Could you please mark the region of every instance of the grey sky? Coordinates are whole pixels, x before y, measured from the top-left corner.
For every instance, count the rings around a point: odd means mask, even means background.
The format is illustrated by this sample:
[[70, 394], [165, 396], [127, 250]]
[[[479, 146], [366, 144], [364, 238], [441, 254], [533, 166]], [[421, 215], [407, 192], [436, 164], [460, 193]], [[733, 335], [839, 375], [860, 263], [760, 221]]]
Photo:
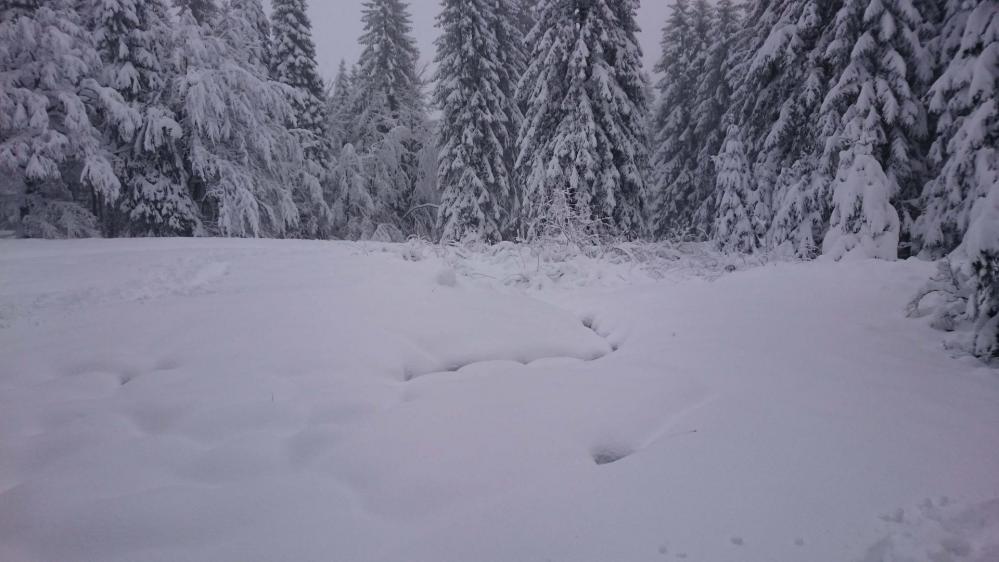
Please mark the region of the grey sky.
[[[362, 0], [308, 0], [321, 72], [328, 79], [333, 79], [340, 59], [346, 59], [349, 64], [357, 58], [361, 50], [356, 43], [361, 31], [361, 16]], [[643, 30], [641, 37], [647, 67], [650, 71], [658, 55], [658, 45], [661, 29], [668, 11], [669, 0], [643, 0], [639, 15], [639, 22]], [[434, 51], [433, 41], [437, 35], [437, 29], [433, 26], [440, 7], [440, 0], [410, 0], [410, 7], [413, 18], [414, 34], [418, 41], [423, 62], [428, 63], [433, 59]]]

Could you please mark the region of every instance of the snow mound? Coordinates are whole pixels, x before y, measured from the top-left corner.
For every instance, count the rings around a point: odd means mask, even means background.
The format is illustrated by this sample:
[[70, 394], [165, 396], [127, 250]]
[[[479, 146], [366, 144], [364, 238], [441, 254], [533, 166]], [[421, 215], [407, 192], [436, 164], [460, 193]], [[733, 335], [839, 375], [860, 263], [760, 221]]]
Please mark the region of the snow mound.
[[[999, 483], [999, 377], [978, 363], [951, 359], [928, 324], [904, 316], [906, 302], [933, 267], [918, 261], [749, 265], [706, 252], [625, 246], [601, 255], [509, 246], [483, 251], [407, 244], [242, 240], [96, 240], [58, 242], [0, 241], [0, 536], [0, 561], [9, 562], [307, 561], [416, 562], [546, 560], [581, 562], [677, 559], [717, 562], [900, 560], [927, 552], [990, 560]], [[935, 510], [884, 522], [878, 515], [944, 495], [961, 500]], [[455, 283], [440, 283], [441, 271], [453, 271]]]

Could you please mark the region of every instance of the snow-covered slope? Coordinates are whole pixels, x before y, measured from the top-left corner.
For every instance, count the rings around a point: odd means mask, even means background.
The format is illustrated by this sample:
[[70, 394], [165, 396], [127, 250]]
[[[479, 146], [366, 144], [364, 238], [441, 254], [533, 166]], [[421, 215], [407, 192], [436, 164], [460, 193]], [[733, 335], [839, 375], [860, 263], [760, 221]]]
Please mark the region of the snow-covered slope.
[[173, 240], [40, 242], [0, 240], [0, 561], [403, 561], [795, 561], [998, 560], [999, 552], [999, 376], [970, 359], [950, 357], [924, 322], [904, 318], [904, 304], [934, 268], [918, 261], [776, 264], [709, 278], [691, 278], [688, 270], [654, 283], [613, 264], [576, 278], [613, 280], [582, 289], [574, 283], [507, 283], [495, 262], [446, 260], [402, 246], [278, 241]]

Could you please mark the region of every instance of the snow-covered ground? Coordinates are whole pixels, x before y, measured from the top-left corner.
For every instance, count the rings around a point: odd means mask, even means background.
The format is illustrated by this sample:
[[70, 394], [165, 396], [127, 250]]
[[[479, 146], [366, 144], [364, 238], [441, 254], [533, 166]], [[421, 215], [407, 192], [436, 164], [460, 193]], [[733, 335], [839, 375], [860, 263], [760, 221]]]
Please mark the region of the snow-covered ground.
[[703, 271], [681, 256], [670, 269], [586, 260], [543, 267], [517, 248], [495, 256], [442, 254], [425, 247], [279, 241], [173, 240], [47, 242], [0, 240], [0, 560], [7, 562], [129, 561], [580, 562], [685, 560], [690, 562], [999, 560], [999, 375], [972, 359], [950, 356], [926, 321], [905, 318], [905, 303], [934, 270], [919, 261], [780, 264]]

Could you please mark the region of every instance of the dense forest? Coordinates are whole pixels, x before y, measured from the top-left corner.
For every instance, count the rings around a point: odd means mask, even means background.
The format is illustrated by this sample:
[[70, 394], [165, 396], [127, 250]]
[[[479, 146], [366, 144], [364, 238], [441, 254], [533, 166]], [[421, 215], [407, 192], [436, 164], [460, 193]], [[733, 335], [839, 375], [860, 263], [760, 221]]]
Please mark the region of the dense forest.
[[0, 229], [21, 237], [215, 236], [401, 240], [414, 235], [434, 241], [569, 239], [707, 240], [727, 251], [803, 257], [954, 257], [946, 280], [970, 295], [968, 304], [994, 352], [999, 286], [999, 106], [999, 4], [994, 0], [672, 0], [672, 9], [662, 28], [661, 56], [651, 77], [643, 68], [635, 0], [442, 0], [433, 71], [421, 70], [406, 1], [365, 0], [360, 59], [342, 64], [332, 84], [320, 77], [305, 0], [273, 0], [270, 16], [259, 0], [9, 0], [0, 2]]

